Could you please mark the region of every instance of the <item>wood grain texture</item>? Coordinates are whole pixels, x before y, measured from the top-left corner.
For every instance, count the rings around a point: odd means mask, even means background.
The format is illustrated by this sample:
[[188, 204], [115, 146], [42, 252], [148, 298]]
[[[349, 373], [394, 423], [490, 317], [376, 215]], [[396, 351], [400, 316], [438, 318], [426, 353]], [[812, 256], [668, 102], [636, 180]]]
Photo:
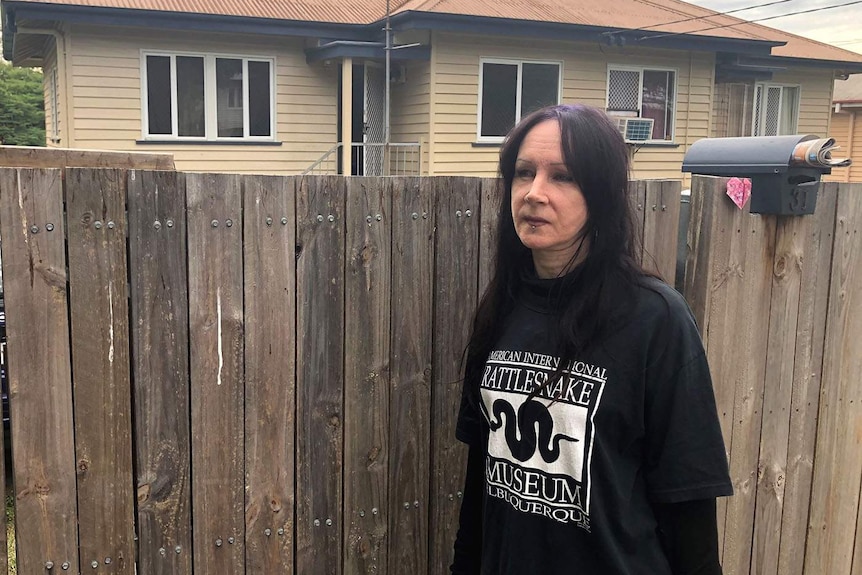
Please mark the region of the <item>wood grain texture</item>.
[[[0, 522], [0, 551], [7, 550], [7, 552], [0, 552], [0, 575], [7, 575], [9, 559], [7, 533], [7, 515], [3, 512]], [[6, 458], [4, 453], [4, 457], [0, 458], [0, 491], [4, 496], [3, 500], [5, 505], [7, 492], [6, 477]], [[0, 425], [0, 445], [3, 445], [5, 451], [5, 426]], [[2, 365], [5, 371], [5, 358]], [[12, 555], [14, 558], [14, 550]]]
[[297, 356], [299, 360], [297, 372], [296, 531], [296, 572], [312, 575], [339, 575], [342, 571], [342, 507], [344, 340], [345, 179], [336, 177], [301, 178], [297, 198]]
[[246, 494], [245, 509], [246, 533], [246, 572], [250, 574], [291, 573], [294, 559], [295, 401], [296, 336], [295, 179], [282, 177], [248, 176], [243, 178], [244, 211], [245, 339], [245, 437]]
[[389, 574], [405, 573], [428, 575], [428, 538], [431, 420], [431, 384], [434, 220], [433, 201], [433, 179], [428, 178], [394, 179], [392, 190], [392, 296], [389, 441]]
[[151, 170], [174, 170], [173, 154], [137, 152], [127, 152], [36, 147], [0, 146], [0, 167], [60, 168], [71, 167], [94, 168], [121, 168]]
[[100, 573], [134, 574], [135, 570], [134, 488], [132, 468], [131, 389], [126, 243], [126, 173], [122, 169], [70, 169], [66, 173], [70, 307], [75, 425], [75, 448], [77, 465], [79, 544], [82, 566], [97, 565]]
[[[862, 505], [859, 506], [857, 519], [855, 541], [855, 547], [853, 557], [853, 562], [850, 575], [862, 575]], [[860, 499], [862, 499], [862, 493], [860, 493]]]
[[862, 261], [859, 256], [862, 251], [862, 184], [844, 185], [838, 197], [824, 353], [823, 372], [809, 527], [805, 564], [805, 573], [849, 573], [852, 567], [860, 494], [860, 478], [862, 474], [862, 388], [859, 384], [859, 375], [862, 371]]
[[[389, 515], [389, 420], [391, 280], [391, 238], [393, 221], [391, 180], [379, 178], [349, 178], [347, 191], [346, 224], [345, 306], [344, 467], [344, 574], [377, 573], [389, 573], [387, 560]], [[393, 565], [393, 573], [399, 573], [401, 566]]]
[[457, 526], [466, 461], [466, 447], [455, 439], [455, 430], [461, 399], [463, 370], [462, 359], [468, 340], [477, 301], [478, 273], [479, 204], [481, 180], [455, 177], [436, 178], [436, 213], [434, 337], [432, 396], [432, 466], [429, 574], [446, 573], [450, 564]]
[[837, 185], [821, 186], [816, 213], [805, 218], [811, 220], [803, 242], [802, 271], [790, 405], [786, 472], [780, 534], [778, 573], [782, 575], [803, 575], [805, 548], [814, 460], [820, 388], [822, 377], [822, 364], [832, 253], [832, 236], [835, 224], [837, 195]]
[[[716, 400], [717, 409], [728, 459], [730, 455], [733, 421], [733, 405], [735, 393], [735, 382], [731, 374], [726, 373], [730, 366], [722, 363], [721, 329], [717, 330], [713, 341], [710, 322], [714, 320], [712, 313], [714, 297], [718, 299], [719, 308], [729, 305], [726, 292], [720, 289], [723, 283], [722, 279], [728, 270], [715, 262], [727, 262], [730, 257], [731, 239], [734, 235], [728, 232], [727, 222], [720, 219], [720, 215], [727, 216], [727, 209], [721, 191], [726, 184], [726, 179], [703, 176], [693, 176], [692, 181], [690, 221], [687, 234], [688, 254], [685, 273], [684, 294], [698, 324], [707, 354]], [[717, 502], [717, 518], [719, 541], [719, 553], [723, 555], [723, 548], [728, 498], [720, 498]]]
[[643, 264], [645, 268], [658, 274], [670, 285], [674, 285], [681, 203], [681, 181], [646, 181], [643, 229]]
[[[750, 573], [775, 574], [778, 570], [779, 552], [787, 471], [792, 395], [798, 329], [800, 328], [800, 302], [804, 267], [810, 261], [805, 256], [805, 244], [809, 239], [812, 218], [786, 217], [777, 219], [777, 235], [772, 260], [772, 287], [767, 335], [766, 364], [755, 508], [755, 524]], [[811, 258], [811, 262], [816, 265], [816, 259]]]
[[481, 198], [480, 215], [481, 219], [479, 241], [479, 284], [478, 293], [481, 299], [493, 275], [495, 264], [495, 259], [498, 237], [498, 224], [501, 205], [504, 199], [502, 179], [494, 178], [482, 178], [481, 183]]
[[628, 191], [629, 208], [634, 226], [633, 231], [637, 258], [638, 263], [643, 263], [645, 214], [646, 192], [646, 181], [630, 181]]
[[729, 573], [746, 574], [750, 568], [763, 401], [772, 277], [772, 255], [774, 248], [776, 218], [748, 214], [747, 210], [739, 210], [727, 199], [716, 213], [726, 227], [725, 235], [730, 236], [729, 258], [723, 261], [715, 259], [713, 289], [723, 294], [713, 296], [709, 326], [710, 350], [717, 353], [710, 357], [710, 366], [720, 365], [722, 385], [735, 384], [730, 447], [730, 469], [735, 495], [728, 499], [723, 545], [723, 566]]
[[[16, 431], [12, 438], [16, 517], [17, 567], [19, 573], [41, 573], [48, 560], [59, 566], [68, 561], [71, 569], [78, 570], [78, 543], [71, 368], [66, 281], [65, 224], [60, 170], [0, 169], [0, 232], [2, 236], [4, 291], [6, 309], [9, 394], [11, 424]], [[53, 231], [47, 231], [46, 224], [53, 226]]]
[[135, 429], [139, 572], [160, 575], [190, 572], [192, 559], [190, 429], [190, 390], [188, 332], [188, 266], [186, 248], [186, 205], [184, 176], [172, 172], [130, 171], [128, 177], [128, 200], [130, 272]]
[[190, 363], [191, 393], [193, 540], [195, 572], [229, 574], [243, 574], [245, 557], [244, 482], [244, 380], [243, 373], [244, 341], [241, 189], [239, 177], [234, 175], [186, 174], [186, 187], [188, 228]]

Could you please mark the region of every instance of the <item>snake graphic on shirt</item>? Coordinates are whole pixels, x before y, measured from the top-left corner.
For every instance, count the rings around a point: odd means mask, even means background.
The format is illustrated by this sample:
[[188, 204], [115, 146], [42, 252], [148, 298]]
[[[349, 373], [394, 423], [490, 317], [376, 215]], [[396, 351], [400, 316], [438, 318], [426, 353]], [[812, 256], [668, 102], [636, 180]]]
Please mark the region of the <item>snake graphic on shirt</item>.
[[537, 448], [546, 463], [554, 463], [560, 457], [560, 442], [564, 440], [577, 443], [578, 439], [562, 434], [553, 435], [554, 421], [547, 407], [534, 399], [529, 399], [521, 404], [516, 415], [512, 405], [503, 399], [497, 399], [493, 405], [493, 413], [494, 419], [490, 421], [490, 431], [495, 431], [505, 424], [505, 437], [512, 454], [518, 461], [523, 462], [532, 458]]

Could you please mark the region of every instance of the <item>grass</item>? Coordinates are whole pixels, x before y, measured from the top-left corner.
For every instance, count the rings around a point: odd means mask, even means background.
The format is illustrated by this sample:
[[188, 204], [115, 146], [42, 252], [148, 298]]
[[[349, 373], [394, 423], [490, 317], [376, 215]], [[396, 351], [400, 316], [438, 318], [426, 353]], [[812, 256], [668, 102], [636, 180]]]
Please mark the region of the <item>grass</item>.
[[6, 527], [7, 541], [7, 554], [9, 571], [9, 575], [17, 575], [16, 549], [16, 545], [14, 521], [14, 495], [8, 493], [5, 500]]

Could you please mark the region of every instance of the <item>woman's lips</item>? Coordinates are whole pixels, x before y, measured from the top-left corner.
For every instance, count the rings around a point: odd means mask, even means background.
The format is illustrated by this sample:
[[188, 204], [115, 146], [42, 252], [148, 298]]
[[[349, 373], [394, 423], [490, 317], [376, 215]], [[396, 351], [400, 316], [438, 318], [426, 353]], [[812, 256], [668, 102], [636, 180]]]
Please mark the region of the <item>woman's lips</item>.
[[534, 227], [536, 226], [543, 225], [549, 223], [545, 220], [540, 218], [527, 216], [523, 217], [523, 221], [529, 225]]

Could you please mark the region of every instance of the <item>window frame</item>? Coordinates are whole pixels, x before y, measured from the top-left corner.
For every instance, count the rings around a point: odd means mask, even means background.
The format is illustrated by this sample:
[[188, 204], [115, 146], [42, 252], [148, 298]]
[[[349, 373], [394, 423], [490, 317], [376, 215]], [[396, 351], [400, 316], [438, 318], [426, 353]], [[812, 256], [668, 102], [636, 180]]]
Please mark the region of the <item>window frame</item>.
[[773, 82], [755, 82], [753, 86], [751, 103], [752, 107], [750, 130], [751, 136], [759, 136], [762, 134], [755, 134], [755, 128], [756, 124], [759, 119], [763, 119], [765, 124], [765, 115], [766, 111], [764, 106], [761, 107], [761, 118], [754, 117], [757, 109], [757, 100], [758, 88], [760, 88], [765, 102], [765, 95], [769, 88], [780, 88], [778, 121], [776, 137], [781, 134], [781, 111], [784, 101], [785, 89], [789, 88], [797, 90], [797, 97], [795, 119], [794, 117], [795, 128], [794, 133], [798, 133], [799, 129], [799, 119], [801, 111], [802, 93], [802, 88], [801, 84]]
[[522, 119], [521, 101], [523, 66], [525, 64], [556, 65], [558, 68], [557, 105], [562, 101], [563, 79], [563, 60], [542, 60], [487, 57], [480, 57], [478, 81], [478, 99], [476, 129], [476, 141], [483, 143], [503, 143], [505, 136], [482, 136], [483, 91], [484, 77], [484, 64], [491, 64], [517, 65], [516, 107], [515, 114], [515, 124]]
[[[141, 89], [141, 141], [216, 142], [222, 143], [237, 142], [276, 142], [276, 64], [276, 58], [269, 56], [161, 50], [141, 50], [140, 55]], [[204, 136], [178, 136], [176, 57], [187, 57], [202, 58], [204, 66]], [[243, 137], [218, 137], [218, 107], [216, 69], [217, 59], [241, 60], [243, 75]], [[171, 105], [171, 134], [149, 134], [148, 79], [147, 56], [170, 57]], [[269, 98], [270, 136], [250, 136], [249, 83], [248, 62], [266, 62], [269, 66]]]
[[643, 109], [643, 95], [644, 89], [643, 84], [645, 71], [656, 72], [670, 72], [674, 74], [672, 108], [670, 126], [670, 139], [649, 139], [644, 142], [648, 144], [652, 143], [661, 144], [675, 144], [677, 113], [679, 101], [679, 71], [677, 68], [647, 65], [641, 65], [637, 66], [627, 65], [609, 64], [607, 68], [606, 77], [606, 89], [605, 110], [611, 115], [620, 115], [609, 109], [610, 87], [610, 79], [612, 71], [618, 71], [639, 72], [638, 117], [642, 117]]

